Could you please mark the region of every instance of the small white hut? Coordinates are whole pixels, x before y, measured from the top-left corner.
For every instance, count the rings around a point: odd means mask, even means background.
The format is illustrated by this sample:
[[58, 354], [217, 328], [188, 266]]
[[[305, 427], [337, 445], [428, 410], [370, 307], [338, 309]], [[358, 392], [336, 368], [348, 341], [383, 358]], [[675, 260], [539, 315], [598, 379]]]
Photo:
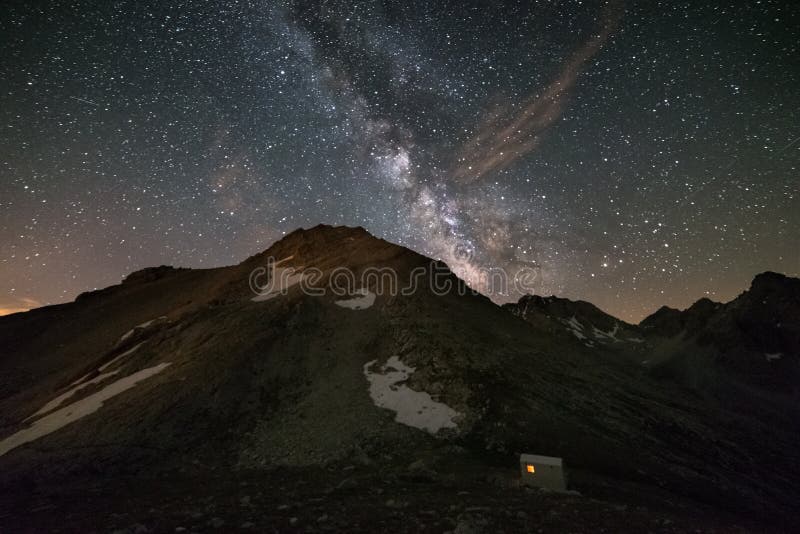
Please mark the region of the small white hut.
[[523, 485], [545, 488], [557, 491], [566, 491], [566, 479], [561, 458], [527, 454], [520, 454], [521, 481]]

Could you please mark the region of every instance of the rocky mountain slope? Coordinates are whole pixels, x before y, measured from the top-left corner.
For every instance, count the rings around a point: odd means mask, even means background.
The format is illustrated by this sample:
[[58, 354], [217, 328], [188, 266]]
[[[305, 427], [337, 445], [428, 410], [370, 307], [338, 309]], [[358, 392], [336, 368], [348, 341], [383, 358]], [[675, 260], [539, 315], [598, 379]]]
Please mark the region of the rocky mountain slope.
[[750, 288], [728, 304], [716, 303], [704, 297], [685, 310], [663, 307], [637, 325], [630, 325], [609, 315], [587, 302], [532, 295], [525, 296], [516, 303], [503, 305], [506, 309], [537, 328], [555, 336], [576, 338], [589, 347], [596, 348], [599, 355], [640, 364], [658, 376], [669, 376], [695, 388], [713, 387], [720, 391], [727, 389], [739, 391], [744, 386], [794, 398], [800, 396], [800, 280], [769, 272], [756, 276]]
[[800, 400], [800, 280], [769, 272], [758, 275], [753, 281], [751, 287], [729, 303], [722, 304], [702, 299], [683, 312], [664, 308], [644, 320], [640, 325], [646, 336], [668, 340], [668, 345], [658, 353], [661, 370], [670, 375], [688, 377], [696, 383], [708, 382], [721, 373], [725, 377], [716, 379], [726, 385], [734, 382], [768, 392], [772, 396], [783, 395]]
[[544, 297], [536, 295], [526, 295], [516, 303], [503, 304], [503, 308], [526, 321], [542, 332], [558, 337], [575, 338], [584, 345], [602, 354], [610, 353], [617, 357], [630, 358], [634, 361], [640, 361], [643, 354], [647, 354], [647, 346], [641, 329], [609, 315], [590, 303], [583, 301], [574, 301], [554, 296]]
[[[370, 530], [379, 525], [403, 532], [502, 525], [509, 530], [526, 530], [541, 524], [555, 530], [605, 521], [612, 530], [668, 530], [791, 525], [799, 492], [795, 482], [800, 472], [796, 406], [758, 397], [746, 411], [641, 365], [642, 352], [675, 335], [651, 324], [625, 325], [588, 304], [530, 297], [516, 309], [503, 308], [468, 290], [444, 265], [374, 237], [362, 229], [322, 226], [292, 233], [266, 251], [235, 266], [203, 270], [156, 268], [134, 273], [117, 286], [80, 296], [75, 302], [0, 318], [0, 489], [0, 524], [36, 530], [56, 527], [35, 511], [74, 506], [65, 530], [103, 529], [133, 521], [128, 510], [140, 509], [146, 528], [221, 528], [261, 508], [262, 518], [243, 520], [255, 527]], [[564, 457], [571, 487], [583, 496], [551, 496], [515, 488], [520, 451]], [[728, 312], [757, 331], [760, 326], [743, 301]], [[325, 289], [342, 278], [346, 266], [356, 282], [341, 295]], [[156, 494], [136, 490], [147, 480], [161, 480]], [[267, 280], [272, 271], [273, 287], [254, 294], [250, 286]], [[789, 350], [796, 322], [785, 339], [769, 350]], [[387, 286], [386, 268], [397, 274], [398, 289]], [[249, 498], [247, 506], [228, 502], [231, 494]], [[614, 357], [617, 344], [627, 346], [625, 358]], [[548, 515], [546, 522], [529, 517], [532, 510]], [[77, 496], [95, 494], [99, 507]], [[415, 291], [399, 290], [416, 277]], [[487, 505], [469, 495], [485, 495]]]

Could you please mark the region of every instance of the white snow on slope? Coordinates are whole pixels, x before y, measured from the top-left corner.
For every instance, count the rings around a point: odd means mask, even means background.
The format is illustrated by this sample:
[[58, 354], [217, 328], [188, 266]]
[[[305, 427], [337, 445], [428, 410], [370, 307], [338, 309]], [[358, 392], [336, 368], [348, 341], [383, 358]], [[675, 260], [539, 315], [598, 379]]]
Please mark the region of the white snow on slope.
[[[583, 325], [574, 315], [567, 320], [559, 319], [575, 337], [581, 340], [589, 340], [590, 337], [595, 341], [599, 343], [614, 342], [620, 342], [625, 341], [633, 343], [643, 343], [646, 341], [641, 338], [631, 338], [621, 339], [617, 337], [620, 329], [619, 323], [615, 323], [613, 329], [607, 332], [599, 329], [590, 323], [591, 331], [590, 336]], [[587, 346], [592, 347], [594, 344], [590, 341], [584, 341]]]
[[583, 332], [583, 325], [577, 319], [574, 315], [568, 320], [563, 321], [569, 328], [572, 334], [577, 338], [582, 340], [586, 339], [586, 335]]
[[370, 308], [374, 303], [376, 298], [376, 294], [371, 292], [367, 288], [363, 288], [355, 292], [362, 296], [349, 299], [339, 300], [335, 301], [335, 304], [339, 306], [355, 310], [360, 310]]
[[104, 402], [125, 391], [132, 388], [140, 382], [159, 373], [169, 366], [171, 362], [165, 362], [152, 367], [144, 369], [111, 383], [101, 390], [95, 393], [57, 410], [36, 421], [29, 427], [19, 431], [0, 442], [0, 456], [4, 455], [13, 449], [47, 435], [99, 410], [103, 406]]
[[416, 369], [406, 365], [396, 356], [392, 356], [376, 373], [371, 370], [377, 360], [372, 360], [364, 365], [363, 370], [369, 384], [369, 393], [375, 405], [396, 412], [395, 421], [434, 434], [443, 428], [456, 428], [457, 424], [452, 420], [460, 414], [445, 404], [434, 401], [428, 393], [413, 390], [404, 384], [399, 384], [407, 379]]
[[35, 413], [25, 419], [24, 421], [52, 411], [60, 406], [66, 400], [70, 398], [79, 391], [90, 385], [102, 382], [108, 377], [116, 375], [120, 370], [116, 370], [108, 373], [101, 374], [90, 380], [80, 383], [47, 403]]
[[99, 367], [98, 371], [102, 372], [104, 371], [122, 359], [135, 352], [138, 348], [144, 344], [144, 342], [140, 342], [140, 343], [134, 346], [128, 350], [113, 359], [100, 367]]
[[618, 342], [620, 341], [616, 336], [619, 330], [619, 324], [615, 323], [614, 327], [611, 331], [607, 332], [600, 330], [596, 327], [592, 326], [594, 337], [597, 339], [607, 339], [614, 342]]
[[27, 417], [24, 422], [39, 415], [47, 413], [60, 406], [63, 402], [71, 397], [76, 393], [89, 385], [99, 383], [111, 376], [118, 374], [119, 370], [106, 373], [103, 372], [117, 362], [136, 351], [145, 342], [141, 342], [98, 368], [96, 372], [101, 373], [94, 378], [88, 381], [86, 379], [94, 373], [92, 371], [70, 384], [71, 388], [66, 392], [52, 400], [35, 413]]
[[118, 341], [117, 344], [120, 344], [125, 341], [132, 336], [135, 331], [135, 328], [128, 330]]
[[[97, 371], [101, 373], [109, 367], [123, 358], [129, 355], [139, 348], [145, 342], [141, 342], [122, 354], [98, 368]], [[74, 386], [83, 383], [88, 377], [92, 375], [94, 371], [83, 376], [70, 384], [70, 386]]]
[[132, 336], [137, 329], [144, 329], [152, 325], [155, 321], [160, 320], [167, 319], [167, 316], [161, 316], [156, 319], [152, 319], [136, 326], [127, 332], [118, 340], [117, 344], [120, 344]]
[[573, 328], [578, 330], [582, 330], [583, 326], [580, 322], [575, 316], [571, 316], [569, 320], [566, 320], [566, 324], [567, 324]]
[[95, 371], [92, 371], [81, 377], [73, 382], [68, 386], [74, 386], [80, 384], [86, 381]]

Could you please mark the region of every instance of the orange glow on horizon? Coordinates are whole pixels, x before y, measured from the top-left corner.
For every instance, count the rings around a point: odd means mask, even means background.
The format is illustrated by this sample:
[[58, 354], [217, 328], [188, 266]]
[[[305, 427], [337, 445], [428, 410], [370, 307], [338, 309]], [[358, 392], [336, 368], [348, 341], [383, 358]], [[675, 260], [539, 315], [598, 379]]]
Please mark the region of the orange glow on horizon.
[[41, 303], [37, 300], [30, 298], [10, 297], [6, 299], [0, 297], [0, 316], [9, 315], [14, 313], [25, 312], [33, 308], [40, 307]]
[[30, 309], [28, 308], [4, 308], [0, 307], [0, 316], [9, 315], [15, 313], [28, 311]]

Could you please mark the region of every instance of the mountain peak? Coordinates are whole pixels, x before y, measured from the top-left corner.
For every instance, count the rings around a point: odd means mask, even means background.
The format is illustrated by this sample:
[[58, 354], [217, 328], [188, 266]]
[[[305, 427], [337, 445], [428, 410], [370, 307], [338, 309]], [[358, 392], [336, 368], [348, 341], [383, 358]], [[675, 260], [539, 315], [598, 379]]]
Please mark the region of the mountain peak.
[[358, 240], [363, 240], [372, 241], [376, 243], [387, 243], [376, 237], [360, 226], [355, 227], [347, 226], [337, 226], [325, 224], [319, 224], [310, 228], [299, 228], [287, 234], [273, 245], [270, 249], [276, 246], [289, 244], [312, 243], [316, 244]]
[[778, 273], [770, 271], [766, 271], [755, 276], [751, 284], [750, 291], [756, 293], [765, 293], [791, 291], [800, 293], [800, 279], [791, 277]]
[[407, 249], [376, 237], [362, 227], [336, 226], [325, 224], [319, 224], [310, 228], [299, 228], [287, 234], [264, 251], [248, 259], [244, 263], [263, 262], [265, 258], [271, 257], [277, 260], [292, 257], [296, 265], [317, 266], [321, 263], [328, 266], [350, 267], [371, 262], [380, 262], [390, 256], [400, 254], [402, 250], [411, 253]]
[[299, 227], [288, 234], [280, 240], [294, 238], [298, 236], [319, 234], [320, 235], [339, 235], [362, 236], [369, 236], [378, 239], [367, 231], [364, 227], [360, 226], [332, 225], [321, 223], [309, 228]]
[[710, 299], [706, 297], [703, 297], [691, 305], [686, 311], [691, 314], [700, 315], [706, 315], [712, 312], [721, 306], [721, 304]]

